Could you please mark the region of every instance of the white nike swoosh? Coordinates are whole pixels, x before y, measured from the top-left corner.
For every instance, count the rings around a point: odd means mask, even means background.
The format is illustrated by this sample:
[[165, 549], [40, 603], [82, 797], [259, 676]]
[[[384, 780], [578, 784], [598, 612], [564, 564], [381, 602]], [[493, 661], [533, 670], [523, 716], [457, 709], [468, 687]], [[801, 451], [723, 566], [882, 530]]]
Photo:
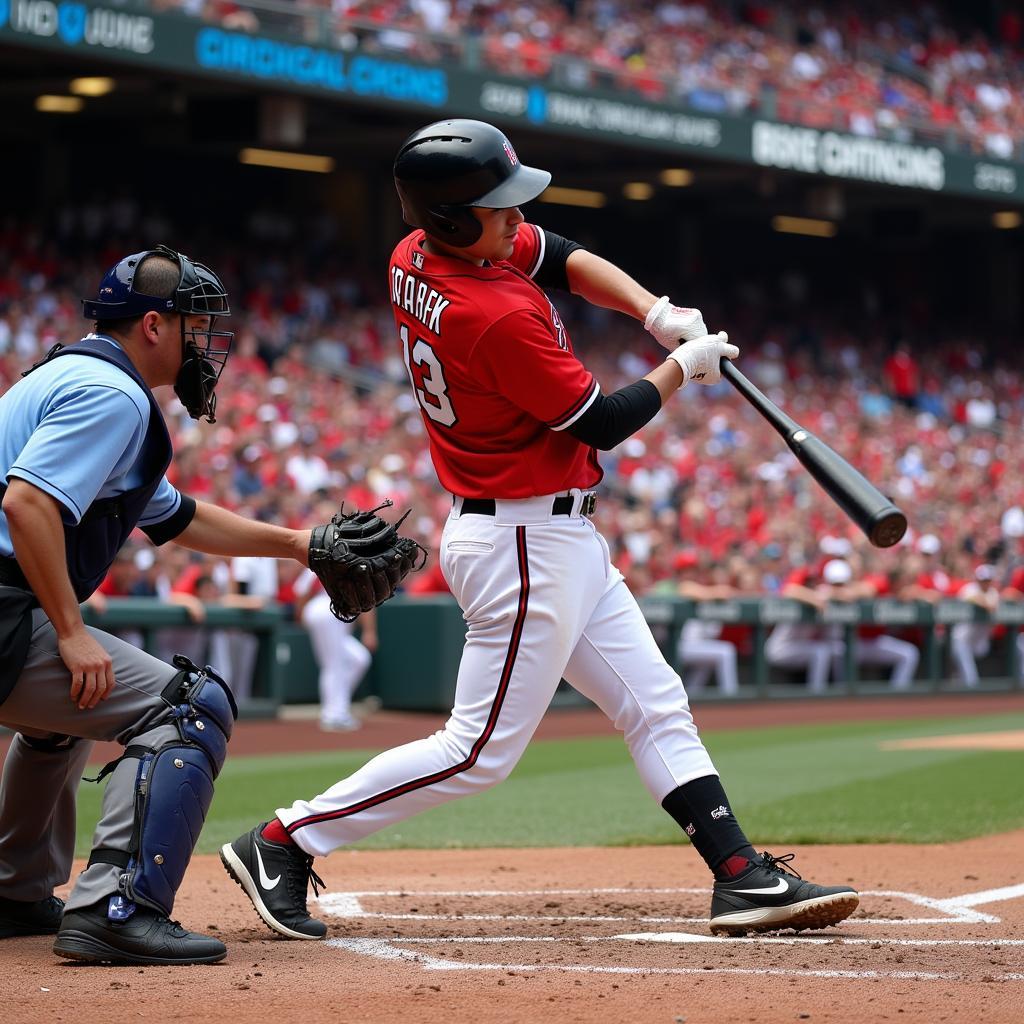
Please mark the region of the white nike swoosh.
[[266, 890], [273, 890], [279, 882], [281, 878], [280, 874], [272, 879], [268, 875], [265, 869], [260, 852], [259, 847], [254, 845], [257, 861], [259, 878], [261, 887]]
[[739, 894], [766, 895], [778, 895], [784, 893], [789, 889], [789, 885], [784, 878], [780, 877], [774, 885], [770, 887], [747, 889], [730, 889], [729, 891]]

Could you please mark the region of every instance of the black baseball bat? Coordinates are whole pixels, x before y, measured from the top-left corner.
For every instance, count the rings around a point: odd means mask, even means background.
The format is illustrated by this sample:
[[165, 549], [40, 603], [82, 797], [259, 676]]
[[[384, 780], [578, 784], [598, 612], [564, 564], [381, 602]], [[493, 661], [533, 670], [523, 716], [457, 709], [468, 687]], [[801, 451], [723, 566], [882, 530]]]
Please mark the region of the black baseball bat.
[[882, 548], [891, 547], [900, 541], [907, 529], [906, 515], [839, 454], [785, 413], [762, 392], [728, 359], [721, 358], [721, 373], [783, 438], [792, 452], [825, 491], [865, 534], [874, 546]]

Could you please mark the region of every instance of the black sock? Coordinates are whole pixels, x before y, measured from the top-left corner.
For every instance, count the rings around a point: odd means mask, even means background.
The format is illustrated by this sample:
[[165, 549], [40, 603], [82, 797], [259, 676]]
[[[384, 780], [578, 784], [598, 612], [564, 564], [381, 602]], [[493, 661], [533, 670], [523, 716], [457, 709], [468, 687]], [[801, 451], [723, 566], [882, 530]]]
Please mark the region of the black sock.
[[718, 879], [728, 877], [743, 869], [742, 859], [756, 860], [757, 854], [740, 827], [729, 806], [725, 792], [717, 776], [704, 776], [677, 788], [667, 795], [662, 802], [663, 807], [685, 831], [693, 845]]

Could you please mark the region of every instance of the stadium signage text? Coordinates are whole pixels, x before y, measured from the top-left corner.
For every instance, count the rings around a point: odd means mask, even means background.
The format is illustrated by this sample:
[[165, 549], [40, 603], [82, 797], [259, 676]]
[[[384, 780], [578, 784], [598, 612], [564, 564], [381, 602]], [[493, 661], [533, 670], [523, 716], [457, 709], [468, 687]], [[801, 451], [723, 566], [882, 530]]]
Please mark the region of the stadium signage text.
[[197, 34], [195, 42], [196, 59], [200, 67], [258, 78], [290, 82], [302, 86], [437, 106], [444, 104], [448, 97], [447, 74], [441, 69], [422, 67], [361, 55], [350, 58], [340, 52], [214, 28], [205, 28]]
[[743, 618], [743, 609], [739, 602], [727, 600], [717, 600], [697, 603], [695, 614], [698, 619], [722, 622], [740, 622]]
[[9, 5], [0, 0], [0, 26], [8, 19], [11, 31], [43, 38], [55, 37], [68, 46], [82, 44], [123, 50], [138, 54], [149, 54], [154, 48], [154, 20], [150, 17], [136, 15], [103, 7], [89, 7], [85, 4], [71, 1], [56, 3], [51, 0], [10, 0]]
[[0, 40], [6, 45], [74, 52], [81, 62], [90, 56], [183, 75], [227, 76], [280, 89], [316, 93], [352, 103], [391, 104], [476, 117], [517, 120], [563, 136], [590, 136], [639, 148], [710, 155], [723, 160], [889, 186], [955, 193], [1024, 206], [1024, 163], [942, 150], [933, 146], [894, 142], [728, 114], [717, 115], [620, 95], [605, 87], [588, 92], [552, 82], [518, 79], [464, 65], [428, 64], [375, 52], [304, 43], [298, 39], [235, 31], [171, 12], [145, 15], [134, 0], [0, 0]]
[[1016, 193], [1018, 186], [1017, 172], [1012, 167], [980, 162], [975, 164], [973, 182], [975, 187], [982, 191], [996, 192], [1009, 194]]
[[752, 154], [755, 163], [790, 170], [877, 182], [882, 184], [940, 191], [945, 185], [945, 160], [942, 151], [934, 147], [922, 147], [870, 138], [864, 138], [771, 122], [755, 121], [752, 130]]
[[590, 130], [609, 134], [676, 143], [681, 145], [713, 149], [720, 145], [722, 137], [721, 123], [713, 118], [699, 117], [636, 104], [547, 90], [538, 86], [526, 87], [487, 80], [481, 87], [480, 106], [488, 112], [514, 116], [525, 116], [534, 123]]

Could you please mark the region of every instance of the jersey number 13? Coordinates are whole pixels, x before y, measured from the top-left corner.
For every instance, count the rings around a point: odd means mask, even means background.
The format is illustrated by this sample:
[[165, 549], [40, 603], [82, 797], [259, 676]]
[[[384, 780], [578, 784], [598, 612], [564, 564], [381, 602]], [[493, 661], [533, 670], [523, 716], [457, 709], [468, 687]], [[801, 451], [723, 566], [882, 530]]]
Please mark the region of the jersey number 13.
[[[417, 338], [410, 351], [408, 326], [403, 324], [400, 328], [400, 335], [403, 345], [403, 354], [413, 387], [423, 410], [432, 420], [449, 427], [456, 423], [457, 417], [448, 396], [448, 387], [444, 377], [443, 367], [429, 344], [421, 338]], [[414, 362], [421, 370], [422, 387], [418, 387], [412, 368]]]

